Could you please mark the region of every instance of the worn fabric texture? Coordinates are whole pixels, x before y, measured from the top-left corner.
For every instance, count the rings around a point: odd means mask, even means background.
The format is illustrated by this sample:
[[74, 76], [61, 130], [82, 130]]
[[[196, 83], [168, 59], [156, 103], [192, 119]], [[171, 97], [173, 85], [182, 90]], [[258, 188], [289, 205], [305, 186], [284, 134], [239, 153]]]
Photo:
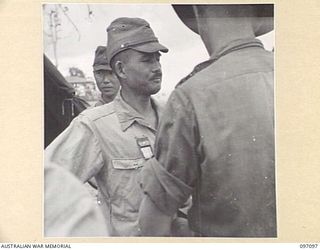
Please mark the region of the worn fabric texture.
[[258, 40], [253, 39], [235, 41], [216, 54], [211, 56], [210, 60], [197, 66], [194, 71], [180, 83], [170, 96], [160, 124], [156, 141], [155, 159], [148, 161], [141, 175], [141, 181], [142, 189], [163, 212], [169, 215], [174, 214], [182, 203], [186, 201], [191, 193], [193, 203], [188, 215], [189, 225], [193, 231], [202, 236], [227, 237], [276, 237], [275, 165], [274, 118], [274, 86], [273, 53], [266, 51]]

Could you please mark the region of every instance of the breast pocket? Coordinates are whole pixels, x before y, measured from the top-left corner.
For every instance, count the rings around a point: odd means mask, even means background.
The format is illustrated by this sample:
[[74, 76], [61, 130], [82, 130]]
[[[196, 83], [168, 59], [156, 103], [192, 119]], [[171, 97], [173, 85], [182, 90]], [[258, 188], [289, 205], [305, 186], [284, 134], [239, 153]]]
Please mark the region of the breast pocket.
[[129, 192], [137, 186], [137, 176], [143, 166], [145, 159], [141, 158], [135, 159], [112, 159], [112, 166], [109, 170], [110, 172], [108, 180], [109, 184], [109, 189], [112, 200], [116, 203], [118, 203], [120, 199], [127, 197]]
[[110, 169], [111, 172], [109, 186], [112, 191], [111, 196], [113, 207], [112, 217], [121, 218], [126, 221], [131, 221], [135, 220], [138, 212], [142, 197], [142, 193], [139, 187], [138, 180], [138, 176], [146, 159], [140, 158], [136, 159], [112, 159], [112, 169]]

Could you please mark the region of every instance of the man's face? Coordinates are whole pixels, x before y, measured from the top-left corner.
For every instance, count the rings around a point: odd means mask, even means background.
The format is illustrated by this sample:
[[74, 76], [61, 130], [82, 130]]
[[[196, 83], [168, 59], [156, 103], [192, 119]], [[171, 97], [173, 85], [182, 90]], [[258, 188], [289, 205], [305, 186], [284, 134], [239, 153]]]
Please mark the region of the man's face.
[[126, 78], [127, 85], [131, 90], [142, 95], [150, 95], [155, 94], [161, 89], [162, 74], [160, 60], [160, 52], [151, 53], [147, 53], [139, 52], [131, 49], [130, 54], [126, 59], [124, 63], [124, 71], [126, 75], [127, 79]]
[[97, 86], [101, 93], [105, 96], [113, 99], [116, 95], [119, 89], [120, 85], [119, 81], [115, 75], [109, 70], [96, 70], [98, 71], [94, 71], [94, 75]]

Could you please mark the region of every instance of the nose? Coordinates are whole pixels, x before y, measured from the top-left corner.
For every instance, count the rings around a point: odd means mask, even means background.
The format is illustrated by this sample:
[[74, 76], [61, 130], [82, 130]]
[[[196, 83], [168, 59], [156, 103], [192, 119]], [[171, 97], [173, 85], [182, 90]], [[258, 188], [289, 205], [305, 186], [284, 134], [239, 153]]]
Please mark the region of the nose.
[[161, 65], [159, 61], [155, 61], [155, 62], [153, 66], [152, 72], [155, 73], [161, 73]]
[[108, 77], [106, 76], [103, 77], [103, 82], [106, 83], [110, 83], [110, 81]]

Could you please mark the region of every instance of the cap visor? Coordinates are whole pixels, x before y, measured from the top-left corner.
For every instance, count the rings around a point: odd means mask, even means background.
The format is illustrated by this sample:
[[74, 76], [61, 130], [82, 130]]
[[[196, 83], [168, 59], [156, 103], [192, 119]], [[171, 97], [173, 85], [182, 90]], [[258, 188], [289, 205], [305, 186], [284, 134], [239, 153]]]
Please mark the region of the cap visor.
[[111, 71], [112, 70], [110, 66], [108, 65], [95, 65], [97, 66], [93, 66], [94, 71], [103, 70], [110, 70]]
[[150, 53], [154, 53], [160, 51], [166, 53], [169, 51], [168, 48], [167, 48], [159, 43], [155, 42], [151, 42], [142, 45], [129, 47], [132, 49], [136, 50], [140, 52]]

